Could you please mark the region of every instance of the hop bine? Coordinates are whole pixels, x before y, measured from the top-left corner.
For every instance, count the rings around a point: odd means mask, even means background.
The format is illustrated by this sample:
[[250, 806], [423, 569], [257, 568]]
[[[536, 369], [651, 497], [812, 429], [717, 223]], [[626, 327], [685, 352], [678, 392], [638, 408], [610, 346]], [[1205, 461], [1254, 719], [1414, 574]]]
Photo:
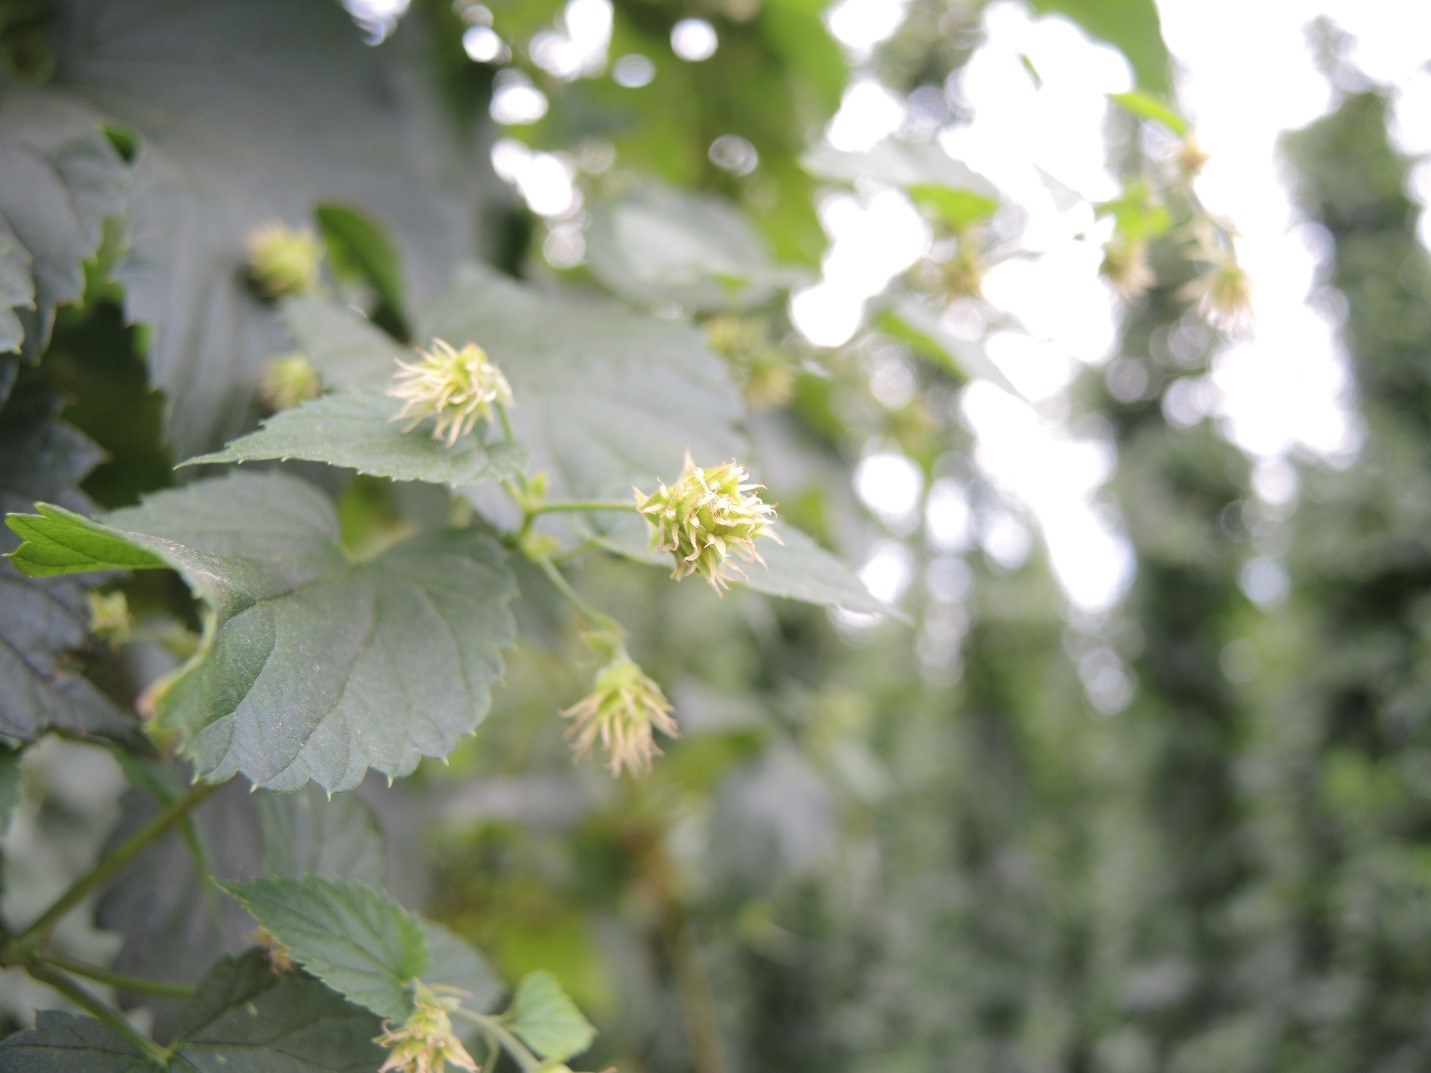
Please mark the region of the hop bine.
[[410, 420], [404, 431], [410, 431], [428, 417], [437, 418], [432, 438], [454, 445], [459, 437], [471, 432], [479, 418], [491, 421], [493, 405], [514, 406], [511, 388], [502, 372], [476, 344], [469, 343], [459, 350], [440, 339], [434, 339], [429, 351], [419, 351], [419, 362], [399, 362], [394, 383], [386, 393], [405, 402], [393, 421]]

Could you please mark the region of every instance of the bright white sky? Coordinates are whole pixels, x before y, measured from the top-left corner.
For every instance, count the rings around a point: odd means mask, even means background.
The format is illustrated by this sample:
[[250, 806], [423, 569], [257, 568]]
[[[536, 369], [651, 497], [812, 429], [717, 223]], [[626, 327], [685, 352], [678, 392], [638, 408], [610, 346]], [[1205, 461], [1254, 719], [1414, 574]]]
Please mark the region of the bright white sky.
[[[1076, 440], [1067, 427], [1063, 392], [1081, 366], [1106, 362], [1116, 335], [1114, 304], [1096, 274], [1099, 232], [1086, 204], [1060, 212], [1037, 167], [1090, 199], [1109, 197], [1116, 189], [1102, 162], [1105, 94], [1132, 88], [1127, 64], [1113, 50], [1093, 45], [1062, 18], [1033, 19], [1022, 5], [1000, 1], [986, 11], [987, 39], [960, 82], [975, 117], [970, 125], [939, 136], [947, 151], [987, 174], [1030, 215], [1026, 243], [1042, 256], [1008, 261], [989, 272], [985, 292], [991, 303], [1016, 316], [1028, 333], [998, 333], [988, 340], [990, 354], [1026, 396], [1022, 400], [990, 385], [976, 384], [966, 392], [963, 414], [978, 438], [978, 461], [1043, 528], [1057, 576], [1074, 606], [1094, 613], [1111, 606], [1128, 580], [1129, 558], [1115, 527], [1097, 508], [1098, 489], [1113, 462], [1105, 446]], [[1258, 462], [1258, 490], [1269, 499], [1285, 499], [1295, 491], [1284, 457], [1295, 450], [1335, 458], [1356, 450], [1357, 434], [1344, 403], [1345, 381], [1331, 326], [1306, 304], [1320, 255], [1316, 229], [1297, 219], [1281, 181], [1276, 146], [1280, 132], [1309, 123], [1329, 107], [1330, 89], [1315, 68], [1303, 27], [1322, 12], [1360, 40], [1353, 61], [1378, 81], [1400, 88], [1396, 134], [1406, 152], [1431, 152], [1430, 13], [1408, 17], [1419, 5], [1390, 0], [1324, 0], [1319, 4], [1236, 0], [1162, 0], [1164, 34], [1183, 71], [1179, 86], [1182, 107], [1212, 159], [1197, 186], [1206, 205], [1236, 225], [1240, 257], [1253, 278], [1256, 325], [1218, 356], [1210, 382], [1180, 396], [1168, 417], [1188, 423], [1210, 413]], [[907, 206], [849, 195], [827, 206], [825, 217], [833, 242], [822, 283], [792, 303], [797, 324], [817, 343], [841, 343], [855, 327], [851, 311], [918, 255]], [[860, 149], [906, 125], [902, 103], [873, 83], [855, 81], [828, 135], [841, 148]], [[891, 0], [844, 0], [828, 15], [832, 30], [857, 58], [895, 27]], [[865, 480], [856, 485], [878, 514], [898, 518], [911, 492], [909, 482]], [[886, 597], [911, 580], [886, 549], [877, 549], [865, 578]], [[1017, 560], [1018, 541], [1009, 542], [1008, 518], [978, 536], [997, 561]], [[1279, 589], [1274, 565], [1262, 563], [1248, 586], [1275, 598]], [[1018, 57], [1031, 60], [1044, 82], [1037, 88]], [[1431, 171], [1422, 170], [1416, 187], [1431, 194]]]

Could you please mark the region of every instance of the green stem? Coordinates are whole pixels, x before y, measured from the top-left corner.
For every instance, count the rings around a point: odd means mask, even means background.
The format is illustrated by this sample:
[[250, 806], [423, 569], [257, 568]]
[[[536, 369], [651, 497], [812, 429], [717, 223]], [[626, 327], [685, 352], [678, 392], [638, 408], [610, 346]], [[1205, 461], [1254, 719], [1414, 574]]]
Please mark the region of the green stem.
[[132, 1027], [119, 1011], [115, 1010], [63, 975], [40, 963], [31, 963], [25, 967], [31, 977], [49, 987], [127, 1039], [150, 1060], [162, 1066], [166, 1064], [168, 1056], [165, 1050]]
[[75, 976], [86, 978], [117, 989], [161, 997], [184, 999], [192, 997], [194, 990], [190, 986], [122, 974], [98, 965], [92, 965], [53, 951], [46, 950], [35, 953], [34, 962], [42, 962], [63, 970]]
[[458, 1007], [453, 1013], [475, 1024], [490, 1040], [498, 1042], [514, 1058], [525, 1073], [530, 1073], [540, 1068], [542, 1062], [514, 1035], [505, 1028], [497, 1019]]
[[636, 511], [635, 502], [628, 500], [566, 500], [538, 504], [528, 508], [527, 512], [532, 515], [538, 515], [546, 513], [567, 512]]
[[611, 618], [595, 610], [579, 595], [549, 558], [544, 557], [534, 560], [535, 565], [542, 570], [560, 594], [584, 617], [593, 625], [601, 629], [609, 629], [612, 625]]
[[192, 788], [186, 795], [163, 810], [72, 884], [40, 917], [6, 944], [3, 961], [10, 964], [16, 961], [15, 953], [43, 942], [59, 921], [93, 892], [102, 886], [135, 857], [218, 789], [221, 784], [199, 784]]

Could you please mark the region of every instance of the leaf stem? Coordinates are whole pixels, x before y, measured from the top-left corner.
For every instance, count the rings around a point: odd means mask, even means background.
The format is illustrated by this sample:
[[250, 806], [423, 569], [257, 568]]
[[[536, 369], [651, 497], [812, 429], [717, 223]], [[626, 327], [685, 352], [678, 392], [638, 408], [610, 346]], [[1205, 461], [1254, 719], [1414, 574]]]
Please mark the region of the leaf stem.
[[636, 511], [635, 503], [629, 500], [567, 500], [537, 504], [527, 508], [527, 513], [534, 516], [546, 513], [567, 512]]
[[452, 1012], [476, 1025], [489, 1039], [498, 1043], [514, 1058], [525, 1073], [532, 1073], [541, 1067], [542, 1063], [530, 1050], [497, 1019], [459, 1007]]
[[62, 974], [41, 963], [30, 963], [25, 968], [32, 978], [44, 984], [123, 1036], [150, 1060], [162, 1066], [167, 1062], [167, 1052], [157, 1044], [133, 1028], [121, 1013], [100, 1000]]
[[1, 961], [12, 963], [18, 960], [14, 955], [43, 942], [61, 919], [97, 889], [103, 885], [135, 857], [218, 789], [221, 784], [202, 783], [195, 786], [183, 797], [168, 806], [72, 884], [31, 924], [6, 944]]
[[541, 569], [557, 590], [576, 610], [594, 626], [601, 629], [610, 629], [613, 625], [611, 618], [595, 610], [576, 592], [561, 572], [548, 556], [532, 560], [536, 566]]
[[127, 975], [99, 966], [87, 963], [50, 950], [43, 950], [34, 954], [34, 962], [42, 962], [63, 970], [73, 975], [85, 978], [122, 990], [161, 997], [184, 999], [192, 997], [194, 989], [186, 985]]

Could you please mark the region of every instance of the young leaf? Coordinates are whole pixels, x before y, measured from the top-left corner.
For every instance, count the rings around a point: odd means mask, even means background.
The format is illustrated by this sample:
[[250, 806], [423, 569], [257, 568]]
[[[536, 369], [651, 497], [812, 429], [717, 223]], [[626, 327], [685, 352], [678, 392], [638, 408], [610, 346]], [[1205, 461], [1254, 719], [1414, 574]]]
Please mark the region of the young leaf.
[[[376, 1016], [342, 999], [314, 979], [293, 973], [275, 977], [261, 951], [252, 951], [240, 957], [223, 959], [207, 975], [183, 1010], [170, 1069], [175, 1073], [372, 1073], [383, 1060], [383, 1050], [372, 1042], [382, 1026]], [[89, 1068], [78, 1064], [73, 1070]]]
[[0, 1068], [9, 1073], [137, 1073], [154, 1073], [156, 1066], [128, 1040], [113, 1029], [92, 1018], [42, 1009], [37, 1015], [35, 1027], [0, 1040]]
[[1159, 122], [1177, 135], [1186, 135], [1190, 129], [1187, 121], [1162, 100], [1150, 94], [1137, 91], [1130, 91], [1123, 93], [1110, 94], [1110, 99], [1133, 115], [1143, 119]]
[[425, 974], [431, 958], [421, 923], [388, 895], [359, 883], [309, 876], [302, 879], [260, 879], [245, 883], [220, 883], [223, 888], [241, 902], [303, 968], [335, 990], [387, 1019], [402, 1020], [414, 1009], [408, 984]]
[[405, 431], [406, 424], [393, 421], [402, 403], [375, 386], [342, 391], [313, 400], [270, 417], [260, 430], [229, 443], [223, 450], [187, 460], [183, 465], [277, 459], [298, 459], [321, 462], [399, 481], [419, 481], [456, 487], [513, 477], [524, 469], [525, 453], [519, 445], [506, 440], [484, 445], [476, 435], [464, 436], [451, 448], [418, 430]]
[[539, 1057], [553, 1061], [563, 1061], [588, 1049], [597, 1032], [549, 972], [534, 972], [523, 978], [516, 990], [508, 1016], [508, 1028], [533, 1050]]
[[625, 496], [633, 483], [651, 484], [655, 475], [679, 472], [685, 450], [702, 459], [724, 459], [741, 455], [742, 441], [733, 428], [741, 410], [738, 397], [723, 375], [723, 366], [692, 329], [641, 315], [608, 301], [585, 301], [573, 296], [553, 297], [485, 270], [468, 268], [425, 315], [425, 332], [459, 346], [472, 341], [483, 347], [509, 379], [517, 403], [511, 413], [517, 439], [529, 450], [531, 471], [551, 474], [553, 498], [602, 498], [614, 490]]
[[[314, 488], [290, 477], [268, 473], [232, 475], [153, 495], [140, 506], [115, 512], [90, 527], [157, 556], [181, 573], [213, 613], [201, 653], [162, 691], [157, 704], [161, 722], [180, 731], [199, 775], [217, 782], [240, 772], [261, 786], [292, 791], [312, 779], [331, 792], [356, 786], [370, 766], [394, 777], [411, 771], [422, 756], [444, 755], [484, 717], [501, 664], [500, 652], [516, 634], [508, 605], [516, 589], [502, 549], [490, 538], [472, 531], [430, 532], [396, 545], [371, 562], [351, 563], [341, 551], [333, 506]], [[28, 537], [20, 561], [54, 561], [75, 533], [76, 518], [52, 512], [19, 520]], [[75, 570], [111, 565], [108, 560], [80, 562], [72, 555], [63, 568]]]

